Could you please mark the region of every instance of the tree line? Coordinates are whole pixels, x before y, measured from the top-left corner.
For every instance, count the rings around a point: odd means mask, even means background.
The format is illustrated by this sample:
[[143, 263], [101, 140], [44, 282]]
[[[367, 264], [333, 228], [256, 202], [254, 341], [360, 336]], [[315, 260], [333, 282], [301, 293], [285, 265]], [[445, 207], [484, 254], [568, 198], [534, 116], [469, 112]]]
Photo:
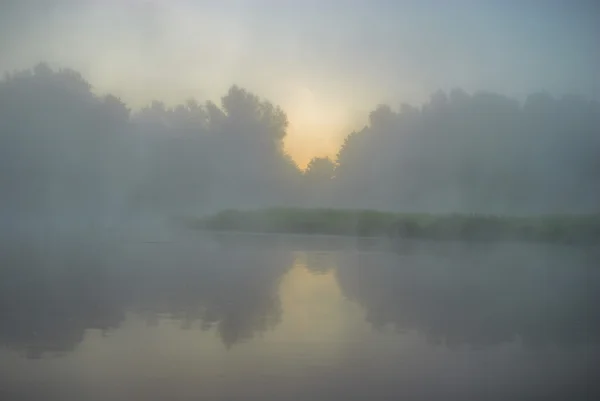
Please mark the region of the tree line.
[[70, 69], [54, 70], [44, 63], [30, 69], [7, 74], [0, 82], [0, 213], [4, 223], [44, 219], [117, 219], [148, 214], [202, 214], [226, 208], [245, 208], [269, 206], [312, 206], [370, 208], [407, 212], [472, 212], [506, 214], [597, 212], [600, 204], [600, 103], [577, 96], [554, 97], [544, 93], [532, 94], [522, 102], [494, 93], [437, 92], [420, 107], [403, 105], [397, 110], [382, 104], [373, 110], [364, 129], [348, 134], [335, 158], [316, 157], [302, 171], [285, 151], [283, 145], [288, 124], [286, 113], [279, 107], [238, 86], [232, 86], [219, 102], [191, 100], [170, 108], [157, 100], [135, 112], [114, 95], [99, 96], [79, 73]]

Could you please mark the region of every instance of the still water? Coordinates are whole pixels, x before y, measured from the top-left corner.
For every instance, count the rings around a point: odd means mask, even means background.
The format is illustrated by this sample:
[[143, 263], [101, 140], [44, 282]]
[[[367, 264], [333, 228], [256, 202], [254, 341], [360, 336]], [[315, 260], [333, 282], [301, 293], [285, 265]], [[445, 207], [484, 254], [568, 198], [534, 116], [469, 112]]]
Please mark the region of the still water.
[[488, 245], [424, 242], [384, 243], [325, 237], [243, 236], [187, 236], [164, 241], [124, 240], [115, 245], [105, 241], [68, 240], [20, 241], [2, 247], [0, 273], [0, 400], [451, 400], [576, 400], [599, 399], [600, 355], [600, 253], [593, 249], [518, 244]]

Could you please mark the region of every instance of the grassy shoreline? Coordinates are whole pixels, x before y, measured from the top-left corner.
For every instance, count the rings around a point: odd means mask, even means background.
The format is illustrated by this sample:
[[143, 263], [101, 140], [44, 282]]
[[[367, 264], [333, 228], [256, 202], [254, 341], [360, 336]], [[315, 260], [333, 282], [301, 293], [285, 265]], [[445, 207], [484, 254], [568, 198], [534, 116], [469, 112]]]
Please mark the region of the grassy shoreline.
[[349, 236], [479, 241], [526, 241], [583, 244], [600, 244], [600, 215], [553, 215], [525, 217], [517, 217], [476, 214], [408, 214], [384, 212], [371, 210], [279, 208], [253, 210], [225, 210], [214, 215], [203, 218], [192, 218], [185, 223], [192, 228], [210, 231], [229, 231], [263, 233], [318, 234]]

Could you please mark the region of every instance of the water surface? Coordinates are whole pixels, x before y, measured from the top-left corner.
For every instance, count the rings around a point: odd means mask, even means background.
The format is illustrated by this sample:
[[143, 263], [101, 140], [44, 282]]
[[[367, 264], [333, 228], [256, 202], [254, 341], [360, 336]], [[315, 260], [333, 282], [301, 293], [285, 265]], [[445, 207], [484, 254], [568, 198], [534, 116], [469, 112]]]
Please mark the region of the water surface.
[[514, 244], [486, 245], [425, 242], [386, 243], [326, 237], [224, 235], [212, 237], [178, 236], [165, 241], [96, 241], [56, 239], [18, 242], [2, 245], [0, 275], [0, 400], [290, 400], [441, 399], [530, 400], [599, 399], [594, 372], [600, 367], [600, 314], [595, 313], [600, 300], [600, 255], [595, 249]]

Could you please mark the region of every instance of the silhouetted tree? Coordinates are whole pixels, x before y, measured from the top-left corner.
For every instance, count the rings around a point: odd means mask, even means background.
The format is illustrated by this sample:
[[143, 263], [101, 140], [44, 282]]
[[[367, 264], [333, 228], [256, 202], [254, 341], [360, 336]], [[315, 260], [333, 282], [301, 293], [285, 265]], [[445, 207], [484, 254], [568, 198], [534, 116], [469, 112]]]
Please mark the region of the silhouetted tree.
[[282, 141], [286, 133], [287, 119], [282, 110], [234, 85], [222, 100], [222, 108], [209, 101], [203, 106], [194, 101], [168, 109], [161, 102], [155, 102], [135, 115], [134, 120], [145, 145], [145, 179], [141, 197], [156, 208], [180, 212], [198, 212], [226, 207], [238, 207], [283, 202], [291, 198], [287, 193], [295, 187], [291, 183], [300, 176], [298, 168], [284, 151]]
[[309, 204], [313, 204], [322, 205], [331, 203], [334, 189], [334, 180], [336, 165], [329, 157], [316, 157], [311, 159], [304, 172], [304, 189], [305, 193], [304, 197]]
[[397, 112], [383, 104], [371, 111], [367, 127], [346, 137], [334, 161], [316, 157], [303, 174], [283, 148], [288, 122], [282, 109], [240, 87], [232, 86], [218, 105], [210, 101], [201, 104], [193, 100], [169, 108], [158, 100], [131, 115], [125, 104], [112, 95], [98, 96], [77, 72], [66, 69], [55, 71], [42, 63], [29, 70], [8, 74], [0, 83], [0, 158], [1, 214], [4, 225], [49, 219], [76, 224], [98, 221], [121, 221], [132, 214], [145, 212], [163, 214], [200, 214], [221, 209], [273, 206], [332, 206], [430, 212], [542, 213], [598, 211], [600, 199], [600, 104], [577, 96], [553, 97], [545, 93], [530, 95], [523, 104], [501, 95], [483, 92], [470, 95], [460, 90], [434, 93], [420, 108], [403, 104]]
[[309, 179], [313, 179], [319, 181], [326, 181], [330, 180], [334, 178], [335, 172], [335, 164], [330, 158], [326, 157], [316, 157], [311, 159], [306, 168], [304, 175]]
[[78, 73], [67, 69], [54, 72], [45, 64], [39, 64], [34, 69], [7, 75], [0, 83], [0, 185], [2, 189], [2, 206], [15, 217], [23, 219], [29, 217], [79, 215], [78, 220], [85, 220], [91, 214], [103, 217], [124, 205], [123, 187], [126, 183], [128, 148], [124, 136], [128, 129], [129, 110], [117, 98], [110, 96], [102, 98], [95, 96], [91, 91], [91, 87]]
[[531, 95], [522, 106], [517, 101], [493, 93], [478, 93], [472, 96], [455, 89], [449, 96], [440, 91], [419, 109], [405, 105], [398, 113], [385, 106], [380, 106], [372, 112], [366, 128], [347, 137], [338, 154], [336, 175], [340, 202], [350, 199], [354, 206], [383, 208], [395, 210], [435, 212], [466, 211], [501, 213], [526, 213], [580, 211], [597, 211], [600, 199], [600, 179], [597, 158], [593, 157], [600, 149], [600, 108], [598, 103], [572, 96], [557, 99], [545, 94]]

